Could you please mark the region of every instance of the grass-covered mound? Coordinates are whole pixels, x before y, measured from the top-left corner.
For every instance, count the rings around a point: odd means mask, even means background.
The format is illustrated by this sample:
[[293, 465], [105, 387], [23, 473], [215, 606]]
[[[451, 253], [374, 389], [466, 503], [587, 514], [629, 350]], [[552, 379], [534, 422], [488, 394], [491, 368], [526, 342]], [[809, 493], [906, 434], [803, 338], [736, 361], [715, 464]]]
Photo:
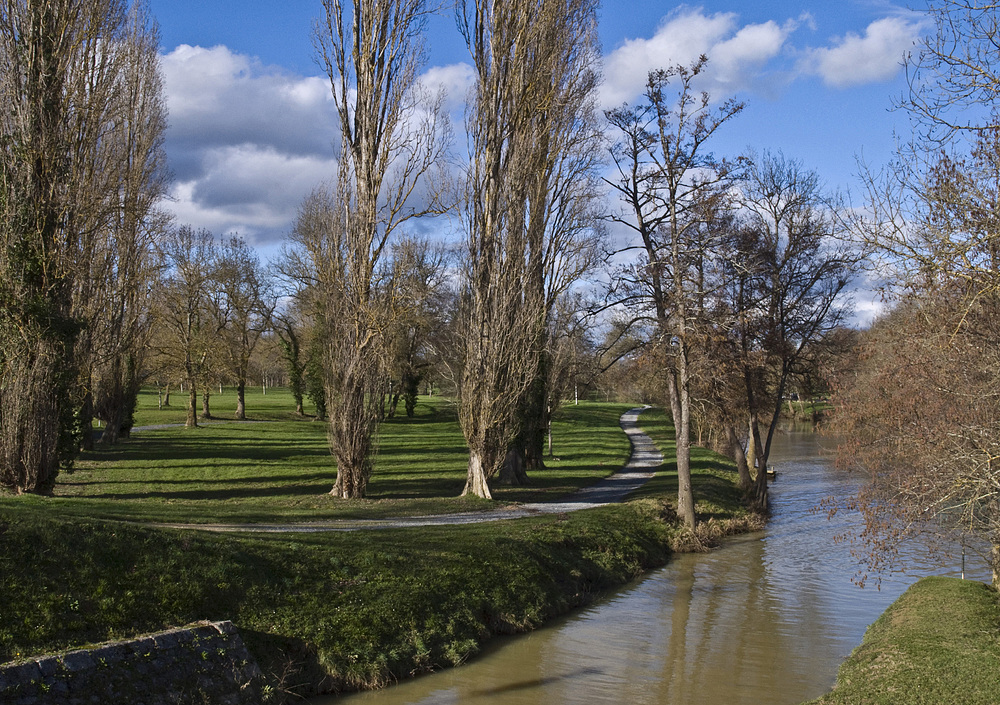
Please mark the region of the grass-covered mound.
[[[269, 676], [272, 693], [372, 687], [411, 674], [463, 662], [494, 634], [525, 630], [589, 601], [596, 593], [624, 583], [667, 560], [672, 546], [689, 543], [672, 519], [677, 480], [663, 412], [645, 412], [641, 420], [670, 459], [653, 480], [626, 504], [567, 514], [485, 524], [342, 533], [257, 535], [161, 529], [141, 524], [145, 521], [283, 521], [437, 513], [498, 505], [456, 498], [464, 479], [464, 455], [456, 446], [462, 440], [452, 409], [439, 403], [426, 405], [417, 419], [397, 419], [384, 427], [369, 499], [349, 503], [325, 496], [334, 479], [323, 426], [306, 420], [148, 432], [119, 448], [86, 455], [76, 472], [62, 477], [54, 498], [0, 496], [0, 662], [111, 639], [123, 638], [204, 619], [231, 619]], [[555, 456], [547, 470], [533, 472], [531, 487], [498, 489], [501, 502], [546, 500], [589, 484], [619, 468], [628, 456], [628, 443], [617, 422], [625, 406], [592, 404], [566, 409], [555, 431]], [[702, 517], [727, 530], [748, 525], [731, 465], [706, 452], [694, 457], [695, 489]]]
[[1000, 699], [1000, 601], [995, 590], [980, 582], [931, 576], [915, 583], [870, 626], [861, 644], [840, 668], [835, 689], [829, 694], [815, 701], [813, 705], [939, 705], [943, 703], [960, 703], [964, 705], [995, 705]]

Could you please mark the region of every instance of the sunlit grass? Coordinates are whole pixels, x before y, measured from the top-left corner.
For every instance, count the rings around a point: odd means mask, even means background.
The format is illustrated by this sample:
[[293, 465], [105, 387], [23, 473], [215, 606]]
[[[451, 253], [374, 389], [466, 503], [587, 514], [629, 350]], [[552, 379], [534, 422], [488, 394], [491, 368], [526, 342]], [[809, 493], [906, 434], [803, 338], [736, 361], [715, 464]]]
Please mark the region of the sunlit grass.
[[991, 705], [997, 702], [1000, 691], [1000, 601], [995, 591], [982, 583], [942, 577], [920, 579], [868, 628], [862, 643], [840, 668], [836, 686], [832, 693], [813, 702], [817, 705], [935, 705], [941, 703], [961, 703], [965, 705]]
[[[306, 419], [215, 423], [188, 430], [182, 427], [140, 431], [122, 445], [86, 453], [78, 461], [74, 472], [61, 474], [52, 498], [0, 497], [0, 502], [29, 504], [64, 515], [178, 523], [316, 521], [343, 518], [376, 518], [492, 509], [496, 504], [459, 496], [464, 487], [468, 455], [453, 402], [440, 398], [422, 398], [414, 418], [402, 416], [386, 420], [379, 431], [375, 467], [365, 500], [341, 500], [328, 495], [336, 478], [336, 465], [329, 448], [326, 423]], [[499, 502], [545, 501], [590, 484], [620, 468], [628, 458], [629, 444], [617, 421], [627, 405], [583, 404], [564, 407], [553, 426], [554, 457], [546, 459], [546, 469], [532, 472], [529, 487], [494, 487], [494, 497]], [[269, 397], [291, 403], [289, 394], [272, 389]]]
[[[165, 400], [154, 387], [144, 387], [140, 392], [134, 417], [135, 427], [164, 424], [184, 424], [189, 394], [172, 387], [168, 406], [160, 406], [160, 402]], [[268, 420], [291, 420], [296, 418], [294, 401], [287, 389], [278, 387], [265, 388], [258, 386], [248, 386], [245, 393], [247, 419]], [[235, 387], [224, 387], [220, 395], [218, 387], [212, 387], [210, 397], [210, 411], [213, 418], [208, 420], [199, 420], [199, 424], [222, 420], [234, 419], [237, 400]], [[314, 406], [306, 399], [304, 403], [304, 413], [309, 416], [315, 413]], [[197, 408], [199, 415], [202, 410], [202, 390], [198, 392]]]
[[[563, 407], [555, 424], [553, 455], [525, 488], [496, 488], [497, 502], [457, 497], [464, 484], [467, 455], [453, 404], [443, 399], [422, 399], [415, 419], [391, 419], [382, 428], [368, 500], [343, 501], [327, 495], [335, 477], [324, 424], [288, 416], [276, 402], [270, 422], [224, 424], [141, 432], [122, 446], [84, 455], [75, 473], [62, 475], [53, 498], [0, 495], [0, 660], [128, 636], [204, 619], [232, 619], [276, 689], [308, 694], [322, 681], [329, 688], [371, 687], [412, 674], [463, 662], [492, 635], [530, 629], [667, 560], [678, 531], [661, 510], [675, 500], [676, 484], [667, 420], [661, 412], [647, 412], [640, 418], [664, 448], [668, 461], [634, 502], [561, 515], [470, 525], [322, 534], [220, 535], [139, 525], [135, 522], [271, 522], [380, 517], [490, 509], [506, 502], [554, 499], [614, 472], [626, 461], [630, 446], [617, 421], [629, 405], [589, 404]], [[732, 517], [744, 513], [735, 492], [721, 492], [708, 503], [709, 490], [734, 472], [715, 456], [697, 454], [699, 511]]]

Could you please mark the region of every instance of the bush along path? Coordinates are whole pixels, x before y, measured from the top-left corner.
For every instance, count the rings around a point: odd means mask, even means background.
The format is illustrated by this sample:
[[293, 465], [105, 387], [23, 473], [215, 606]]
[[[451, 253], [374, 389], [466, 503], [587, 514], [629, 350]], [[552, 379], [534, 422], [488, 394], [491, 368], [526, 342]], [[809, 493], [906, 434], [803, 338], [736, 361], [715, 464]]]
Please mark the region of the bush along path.
[[482, 512], [459, 513], [371, 520], [339, 520], [322, 522], [229, 524], [201, 524], [157, 523], [150, 526], [171, 529], [193, 529], [216, 532], [311, 533], [457, 525], [516, 519], [547, 514], [558, 514], [603, 506], [620, 502], [654, 476], [656, 470], [663, 462], [663, 457], [649, 436], [640, 429], [638, 423], [639, 414], [650, 407], [644, 406], [631, 409], [620, 416], [619, 423], [631, 442], [631, 453], [628, 461], [619, 471], [593, 485], [574, 492], [560, 500], [549, 502], [528, 503]]

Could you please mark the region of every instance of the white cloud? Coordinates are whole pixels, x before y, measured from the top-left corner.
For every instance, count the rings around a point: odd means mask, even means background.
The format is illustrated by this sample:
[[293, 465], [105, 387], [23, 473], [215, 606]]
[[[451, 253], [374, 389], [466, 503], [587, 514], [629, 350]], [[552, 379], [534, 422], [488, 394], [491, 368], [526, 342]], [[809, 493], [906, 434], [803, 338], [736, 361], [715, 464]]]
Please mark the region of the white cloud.
[[420, 78], [420, 82], [427, 90], [436, 91], [442, 90], [446, 93], [445, 105], [446, 113], [455, 114], [463, 111], [470, 91], [476, 82], [476, 76], [474, 68], [469, 63], [459, 63], [445, 66], [430, 67]]
[[611, 107], [634, 99], [641, 94], [645, 87], [649, 71], [681, 63], [686, 64], [695, 60], [732, 31], [736, 21], [736, 15], [732, 13], [720, 13], [708, 18], [699, 11], [686, 10], [682, 13], [676, 13], [666, 18], [654, 35], [648, 39], [640, 38], [627, 40], [604, 59], [604, 83], [601, 89], [600, 102], [603, 107]]
[[[210, 229], [216, 236], [237, 231], [255, 245], [266, 245], [283, 239], [293, 226], [299, 205], [312, 190], [336, 177], [339, 124], [327, 77], [297, 75], [279, 67], [265, 66], [253, 57], [235, 53], [223, 45], [210, 48], [181, 45], [161, 58], [169, 116], [165, 147], [175, 180], [166, 208], [173, 214], [177, 223]], [[449, 107], [462, 105], [473, 78], [471, 66], [460, 64], [430, 69], [421, 80], [430, 90], [446, 89]]]
[[336, 161], [331, 157], [293, 155], [249, 145], [234, 147], [221, 147], [208, 150], [203, 159], [203, 169], [196, 179], [176, 183], [173, 193], [172, 210], [180, 223], [193, 223], [217, 233], [238, 232], [254, 243], [261, 243], [276, 239], [287, 233], [303, 198], [316, 187], [336, 173]]
[[224, 46], [206, 48], [181, 45], [162, 58], [169, 122], [165, 146], [176, 181], [167, 207], [179, 222], [209, 228], [218, 235], [237, 230], [254, 242], [277, 240], [289, 231], [299, 203], [316, 185], [336, 174], [337, 121], [328, 82], [324, 78], [299, 76], [276, 67], [267, 67], [251, 57], [234, 53]]
[[749, 25], [739, 30], [734, 36], [715, 45], [710, 54], [710, 67], [713, 67], [715, 82], [732, 86], [734, 90], [742, 87], [756, 70], [778, 55], [781, 51], [790, 33], [794, 30], [795, 24], [791, 22], [781, 26], [772, 20], [763, 24]]
[[704, 53], [709, 60], [701, 87], [719, 98], [729, 97], [756, 81], [761, 68], [782, 52], [790, 35], [799, 25], [794, 19], [781, 24], [774, 21], [740, 26], [736, 13], [718, 13], [708, 16], [703, 10], [684, 7], [666, 17], [654, 35], [647, 39], [629, 39], [605, 58], [604, 75], [605, 82], [601, 89], [600, 102], [604, 107], [612, 107], [637, 98], [644, 90], [649, 71], [694, 62]]
[[836, 41], [835, 46], [811, 50], [806, 60], [805, 70], [820, 76], [827, 85], [842, 88], [890, 80], [898, 74], [905, 54], [910, 51], [919, 39], [921, 32], [921, 24], [899, 17], [889, 17], [872, 22], [866, 29], [863, 36], [851, 32]]

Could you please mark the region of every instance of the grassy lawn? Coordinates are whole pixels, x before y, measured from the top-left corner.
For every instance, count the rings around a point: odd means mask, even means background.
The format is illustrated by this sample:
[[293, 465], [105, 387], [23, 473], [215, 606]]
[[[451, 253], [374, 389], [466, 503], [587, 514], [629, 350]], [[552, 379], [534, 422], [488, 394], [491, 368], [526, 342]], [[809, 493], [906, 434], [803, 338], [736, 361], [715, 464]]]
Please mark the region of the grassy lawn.
[[[140, 393], [134, 419], [137, 427], [161, 424], [185, 423], [188, 394], [172, 387], [169, 406], [160, 407], [156, 388], [145, 387]], [[296, 420], [294, 400], [286, 388], [269, 388], [265, 390], [256, 386], [250, 386], [245, 390], [246, 414], [248, 419], [265, 420]], [[210, 396], [210, 409], [214, 420], [233, 419], [237, 400], [235, 387], [224, 387], [220, 395], [216, 386]], [[315, 412], [314, 406], [306, 399], [304, 403], [304, 411], [308, 416]], [[202, 399], [199, 391], [197, 408], [200, 415]]]
[[[261, 665], [277, 702], [282, 694], [374, 687], [400, 677], [464, 662], [492, 635], [529, 629], [665, 562], [683, 534], [670, 514], [677, 480], [669, 446], [663, 446], [669, 461], [632, 502], [573, 513], [476, 525], [344, 533], [259, 535], [209, 533], [149, 527], [135, 521], [301, 521], [490, 509], [500, 503], [552, 499], [618, 470], [630, 451], [617, 419], [628, 405], [584, 404], [563, 408], [554, 430], [554, 458], [523, 488], [497, 488], [498, 503], [458, 498], [464, 482], [466, 456], [454, 409], [445, 399], [422, 400], [416, 419], [396, 418], [383, 425], [369, 499], [347, 502], [327, 497], [335, 477], [324, 424], [286, 416], [276, 401], [269, 423], [227, 424], [142, 432], [125, 445], [85, 455], [75, 473], [62, 475], [54, 498], [0, 496], [0, 662], [209, 619], [232, 619]], [[693, 461], [701, 515], [735, 527], [746, 515], [732, 486], [736, 472], [719, 457], [704, 453]], [[645, 412], [640, 420], [664, 445], [670, 432], [662, 412]], [[160, 414], [147, 400], [139, 418]], [[250, 403], [251, 416], [265, 416]]]
[[1000, 694], [1000, 601], [995, 591], [982, 583], [951, 578], [936, 577], [923, 579], [912, 586], [869, 627], [862, 643], [840, 668], [835, 689], [825, 697], [813, 701], [813, 705], [937, 705], [941, 703], [962, 703], [966, 705], [986, 705], [996, 703]]
[[[465, 484], [467, 452], [453, 403], [441, 398], [422, 398], [414, 418], [400, 417], [387, 420], [381, 427], [377, 460], [366, 499], [347, 501], [328, 496], [337, 474], [329, 449], [326, 423], [305, 419], [212, 423], [191, 430], [181, 427], [137, 432], [131, 440], [119, 446], [83, 454], [72, 473], [61, 474], [52, 498], [0, 497], [0, 506], [12, 502], [68, 516], [180, 523], [314, 521], [342, 518], [377, 518], [493, 509], [495, 503], [459, 496]], [[628, 405], [586, 403], [565, 408], [554, 424], [554, 458], [546, 460], [547, 469], [533, 473], [531, 486], [514, 488], [496, 487], [494, 495], [499, 502], [545, 501], [590, 484], [620, 468], [629, 455], [629, 443], [617, 421]], [[287, 392], [271, 389], [266, 397], [274, 402], [269, 415], [278, 420], [284, 410], [294, 408]], [[155, 392], [143, 395], [139, 418], [157, 415]]]

